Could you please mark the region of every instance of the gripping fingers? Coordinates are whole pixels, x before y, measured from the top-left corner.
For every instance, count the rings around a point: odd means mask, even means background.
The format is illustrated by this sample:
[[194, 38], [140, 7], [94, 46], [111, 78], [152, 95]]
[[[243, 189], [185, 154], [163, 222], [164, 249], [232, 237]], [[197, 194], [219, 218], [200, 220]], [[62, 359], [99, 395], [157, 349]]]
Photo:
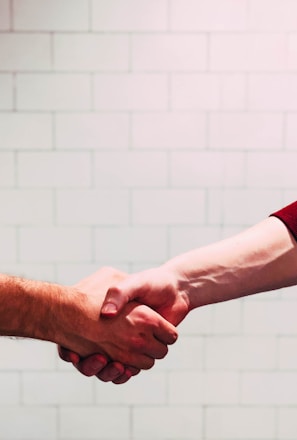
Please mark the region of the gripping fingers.
[[174, 326], [164, 319], [160, 317], [159, 324], [159, 325], [154, 328], [154, 335], [158, 340], [164, 344], [172, 345], [173, 344], [177, 341], [178, 335], [176, 328]]
[[100, 354], [94, 354], [84, 359], [77, 363], [74, 363], [74, 365], [77, 369], [79, 371], [84, 375], [89, 377], [92, 376], [99, 374], [106, 366], [108, 361], [107, 361], [106, 357]]
[[59, 345], [58, 347], [58, 351], [60, 358], [66, 362], [70, 362], [74, 364], [74, 365], [80, 362], [80, 356], [77, 354]]

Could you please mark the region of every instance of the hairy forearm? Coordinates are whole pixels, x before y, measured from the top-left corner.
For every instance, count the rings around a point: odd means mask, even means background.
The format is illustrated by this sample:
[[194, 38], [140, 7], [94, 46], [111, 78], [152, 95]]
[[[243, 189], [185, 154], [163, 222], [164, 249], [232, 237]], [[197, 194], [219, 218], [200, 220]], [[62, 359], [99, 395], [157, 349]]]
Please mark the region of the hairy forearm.
[[78, 308], [80, 301], [80, 294], [73, 289], [54, 284], [44, 282], [36, 281], [0, 274], [0, 335], [24, 337], [46, 340], [58, 343], [63, 343], [67, 342], [67, 335], [73, 331], [71, 321], [75, 315], [75, 309]]
[[175, 272], [179, 283], [180, 289], [186, 291], [189, 299], [191, 309], [204, 305], [233, 299], [256, 293], [272, 290], [292, 285], [297, 284], [297, 244], [284, 224], [278, 218], [270, 217], [257, 225], [233, 237], [199, 249], [191, 251], [169, 261], [166, 266]]

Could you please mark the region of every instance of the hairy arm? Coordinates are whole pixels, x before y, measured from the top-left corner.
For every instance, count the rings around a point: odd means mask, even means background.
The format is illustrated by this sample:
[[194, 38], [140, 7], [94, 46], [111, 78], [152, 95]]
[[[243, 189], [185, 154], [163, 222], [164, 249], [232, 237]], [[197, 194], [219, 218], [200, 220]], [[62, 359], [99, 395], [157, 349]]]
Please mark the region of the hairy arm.
[[134, 302], [129, 303], [115, 319], [111, 321], [100, 317], [101, 306], [107, 289], [111, 284], [123, 278], [123, 274], [109, 268], [104, 268], [72, 287], [67, 287], [36, 281], [32, 281], [1, 275], [0, 280], [0, 335], [35, 338], [54, 342], [73, 351], [83, 357], [96, 353], [101, 353], [109, 360], [113, 360], [137, 368], [147, 369], [153, 366], [155, 359], [163, 358], [168, 352], [167, 344], [175, 342], [177, 336], [175, 328], [159, 315], [148, 307]]
[[44, 282], [36, 281], [0, 274], [0, 335], [5, 336], [12, 336], [25, 337], [63, 343], [67, 342], [67, 335], [73, 331], [73, 326], [69, 320], [69, 315], [75, 316], [84, 301], [84, 296], [78, 291], [74, 289]]

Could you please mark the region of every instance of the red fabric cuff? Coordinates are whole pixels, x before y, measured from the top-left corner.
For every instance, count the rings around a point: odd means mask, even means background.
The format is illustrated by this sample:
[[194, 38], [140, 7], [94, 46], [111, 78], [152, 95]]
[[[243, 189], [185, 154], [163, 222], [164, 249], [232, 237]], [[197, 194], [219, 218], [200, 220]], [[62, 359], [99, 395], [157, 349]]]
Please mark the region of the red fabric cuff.
[[293, 203], [270, 215], [276, 217], [280, 219], [287, 227], [293, 235], [296, 241], [297, 241], [297, 202], [293, 202]]

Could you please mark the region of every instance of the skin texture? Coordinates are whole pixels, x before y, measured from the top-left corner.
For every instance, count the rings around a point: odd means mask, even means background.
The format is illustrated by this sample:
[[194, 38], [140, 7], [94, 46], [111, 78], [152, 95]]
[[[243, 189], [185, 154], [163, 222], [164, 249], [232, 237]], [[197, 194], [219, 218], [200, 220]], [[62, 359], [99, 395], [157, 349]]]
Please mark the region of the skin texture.
[[[167, 353], [168, 349], [167, 345], [175, 342], [177, 335], [176, 328], [147, 306], [132, 301], [112, 320], [106, 319], [100, 315], [101, 307], [106, 291], [111, 285], [124, 279], [127, 275], [110, 268], [104, 268], [71, 287], [65, 287], [53, 284], [0, 275], [0, 335], [26, 337], [40, 339], [54, 342], [74, 353], [72, 357], [72, 361], [97, 353], [104, 355], [104, 359], [97, 356], [98, 360], [114, 361], [113, 368], [121, 365], [121, 374], [124, 380], [138, 373], [139, 369], [149, 369], [154, 365], [155, 359], [162, 359]], [[123, 367], [121, 363], [130, 367]]]
[[[135, 274], [122, 280], [116, 285], [112, 286], [108, 291], [100, 313], [112, 321], [128, 302], [136, 300], [149, 306], [175, 325], [179, 324], [191, 310], [206, 305], [236, 299], [244, 296], [272, 290], [297, 284], [297, 243], [287, 228], [277, 217], [271, 217], [237, 235], [205, 247], [196, 249], [176, 257], [159, 267]], [[81, 362], [81, 371], [88, 367], [88, 362], [92, 359], [86, 359]]]

